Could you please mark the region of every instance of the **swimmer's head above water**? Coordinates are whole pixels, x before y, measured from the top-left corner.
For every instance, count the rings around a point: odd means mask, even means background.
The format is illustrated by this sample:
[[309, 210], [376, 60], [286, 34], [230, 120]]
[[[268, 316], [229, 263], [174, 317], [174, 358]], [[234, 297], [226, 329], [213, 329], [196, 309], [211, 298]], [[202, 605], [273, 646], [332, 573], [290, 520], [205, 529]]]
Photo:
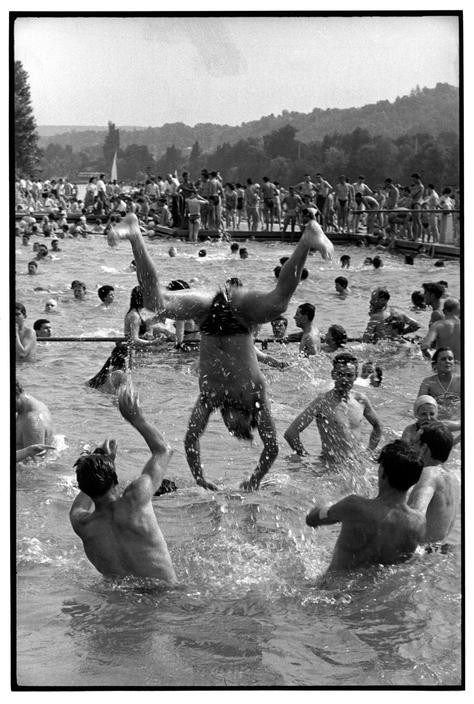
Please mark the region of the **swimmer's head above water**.
[[79, 489], [93, 499], [102, 497], [112, 488], [118, 484], [118, 478], [115, 469], [115, 441], [105, 441], [103, 446], [96, 448], [93, 453], [82, 454], [76, 461], [74, 465], [78, 485]]
[[400, 491], [405, 492], [419, 480], [423, 469], [423, 464], [419, 457], [418, 452], [410, 447], [405, 441], [398, 439], [383, 447], [377, 461], [379, 462], [379, 488], [383, 481], [387, 481], [391, 487]]

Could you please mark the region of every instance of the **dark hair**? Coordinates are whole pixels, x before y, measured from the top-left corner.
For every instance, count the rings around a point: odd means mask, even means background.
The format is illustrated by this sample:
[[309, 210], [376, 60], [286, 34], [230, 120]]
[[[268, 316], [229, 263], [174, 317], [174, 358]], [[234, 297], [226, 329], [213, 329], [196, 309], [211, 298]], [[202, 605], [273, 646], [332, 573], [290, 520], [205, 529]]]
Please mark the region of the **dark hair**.
[[438, 281], [437, 283], [446, 288], [448, 288], [448, 283], [446, 281], [442, 280]]
[[288, 325], [288, 320], [285, 316], [281, 315], [275, 318], [271, 321], [271, 325], [272, 325], [277, 322], [282, 322], [286, 324], [284, 325]]
[[36, 267], [37, 268], [38, 268], [38, 264], [37, 261], [33, 260], [32, 260], [28, 262], [28, 267], [32, 265]]
[[239, 249], [239, 244], [237, 242], [233, 242], [232, 244], [231, 242], [230, 248], [232, 252], [237, 252]]
[[166, 286], [167, 290], [174, 291], [186, 289], [190, 288], [189, 283], [184, 280], [173, 280]]
[[98, 290], [98, 296], [100, 300], [105, 301], [106, 298], [109, 293], [109, 292], [114, 291], [114, 287], [110, 285], [102, 285]]
[[117, 342], [112, 352], [99, 372], [92, 378], [88, 381], [88, 385], [94, 388], [99, 388], [105, 383], [109, 371], [120, 370], [125, 370], [129, 352], [128, 345], [124, 342]]
[[441, 299], [445, 292], [445, 288], [439, 283], [431, 282], [423, 283], [422, 286], [425, 293], [433, 294], [436, 298]]
[[377, 387], [381, 385], [383, 377], [383, 371], [381, 367], [377, 365], [377, 366], [374, 367], [374, 370], [376, 378], [376, 384], [372, 379], [371, 382], [370, 382], [372, 386], [376, 386]]
[[412, 178], [420, 179], [420, 177], [418, 173], [412, 173], [411, 175], [411, 179]]
[[130, 310], [137, 310], [144, 307], [142, 288], [138, 285], [131, 290], [129, 313]]
[[307, 269], [305, 268], [303, 268], [301, 274], [300, 280], [304, 280], [307, 278], [308, 278], [309, 273]]
[[288, 256], [282, 256], [279, 261], [282, 266], [284, 265], [286, 261], [288, 261], [290, 257]]
[[82, 287], [82, 288], [86, 289], [86, 287], [84, 283], [82, 281], [78, 280], [73, 280], [71, 284], [71, 289], [74, 289], [78, 287]]
[[115, 468], [114, 460], [111, 456], [97, 450], [92, 453], [80, 456], [74, 464], [79, 489], [91, 498], [103, 496], [109, 489], [118, 484], [118, 480]]
[[39, 331], [41, 328], [43, 324], [49, 324], [50, 322], [49, 320], [45, 319], [38, 319], [34, 322], [33, 327], [33, 328], [35, 331]]
[[226, 280], [226, 285], [230, 286], [239, 287], [243, 287], [243, 283], [241, 279], [238, 277], [230, 277], [230, 278]]
[[383, 466], [383, 473], [387, 478], [389, 485], [393, 488], [401, 492], [405, 492], [419, 480], [423, 469], [423, 464], [419, 457], [419, 453], [413, 449], [403, 440], [398, 439], [383, 446], [377, 461]]
[[405, 255], [404, 260], [405, 264], [409, 265], [413, 265], [414, 263], [414, 261], [413, 256], [409, 255]]
[[253, 436], [252, 429], [257, 427], [257, 412], [251, 409], [233, 405], [229, 403], [224, 403], [220, 409], [222, 418], [231, 435], [239, 439], [248, 440], [253, 440]]
[[445, 265], [444, 261], [440, 260], [437, 260], [434, 264], [435, 267], [444, 267]]
[[379, 267], [383, 266], [383, 261], [378, 255], [374, 257], [372, 261], [372, 266], [373, 264], [374, 268], [381, 268]]
[[414, 305], [419, 308], [425, 308], [426, 306], [424, 302], [424, 296], [422, 291], [416, 290], [411, 295], [411, 300]]
[[340, 261], [341, 263], [347, 261], [349, 261], [350, 263], [351, 257], [349, 255], [345, 254], [340, 257]]
[[442, 422], [437, 421], [433, 421], [422, 428], [419, 440], [421, 444], [426, 444], [430, 451], [431, 457], [436, 460], [443, 462], [447, 460], [452, 448], [454, 440], [452, 433]]
[[381, 297], [388, 301], [390, 298], [390, 294], [388, 290], [384, 287], [380, 287], [374, 290], [377, 291], [379, 297]]
[[331, 335], [336, 345], [336, 347], [340, 347], [347, 343], [347, 334], [345, 329], [341, 325], [336, 324], [329, 326], [327, 333]]
[[373, 263], [373, 259], [370, 257], [366, 257], [364, 260], [363, 264], [366, 265], [372, 265]]
[[273, 271], [275, 278], [279, 278], [280, 273], [282, 268], [282, 266], [276, 266], [273, 270]]
[[342, 352], [344, 353], [340, 353], [333, 358], [333, 369], [340, 364], [344, 365], [353, 364], [357, 369], [358, 365], [358, 361], [356, 357], [351, 353], [347, 352]]
[[19, 310], [26, 318], [27, 315], [25, 306], [22, 303], [18, 302], [15, 305], [15, 310]]
[[305, 315], [308, 319], [310, 321], [314, 320], [315, 312], [315, 307], [313, 304], [309, 303], [306, 302], [299, 305], [298, 308], [301, 314]]
[[242, 255], [248, 254], [248, 252], [247, 248], [243, 247], [242, 246], [239, 250], [239, 254], [242, 259]]
[[439, 355], [443, 352], [448, 351], [454, 354], [451, 348], [447, 346], [445, 346], [437, 348], [432, 357], [431, 360], [432, 365], [434, 365], [437, 363]]
[[338, 276], [337, 278], [336, 276], [335, 282], [344, 288], [347, 288], [348, 284], [348, 280], [346, 277], [342, 276]]
[[200, 251], [199, 249], [198, 256], [201, 257], [205, 257], [207, 253], [205, 249], [201, 249]]

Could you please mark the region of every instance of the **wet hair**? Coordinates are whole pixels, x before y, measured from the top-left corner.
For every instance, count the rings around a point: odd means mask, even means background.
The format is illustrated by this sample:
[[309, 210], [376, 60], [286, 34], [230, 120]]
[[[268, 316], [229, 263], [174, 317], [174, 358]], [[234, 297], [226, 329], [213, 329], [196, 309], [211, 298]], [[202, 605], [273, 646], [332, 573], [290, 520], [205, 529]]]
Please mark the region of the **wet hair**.
[[448, 283], [446, 281], [442, 280], [439, 281], [435, 283], [439, 283], [438, 284], [445, 287], [446, 288], [448, 288]]
[[230, 278], [226, 280], [226, 285], [229, 286], [239, 287], [243, 287], [243, 283], [242, 280], [238, 277], [230, 277]]
[[390, 298], [390, 294], [388, 290], [384, 287], [380, 287], [374, 290], [377, 292], [378, 297], [384, 298], [387, 302]]
[[286, 261], [288, 261], [290, 257], [286, 256], [282, 256], [279, 261], [282, 266], [284, 265]]
[[20, 311], [26, 318], [27, 315], [25, 306], [23, 304], [19, 302], [18, 301], [15, 305], [15, 310], [16, 310]]
[[239, 249], [239, 244], [237, 242], [233, 242], [232, 244], [231, 242], [230, 248], [232, 252], [237, 252]]
[[445, 288], [439, 283], [430, 282], [428, 283], [423, 283], [422, 286], [425, 293], [433, 294], [436, 298], [441, 299], [445, 292]]
[[383, 261], [378, 255], [374, 257], [372, 261], [372, 264], [374, 268], [379, 268], [383, 266]]
[[421, 475], [423, 468], [423, 464], [417, 451], [413, 449], [403, 440], [398, 439], [383, 446], [377, 461], [383, 466], [383, 474], [387, 479], [390, 486], [395, 489], [401, 492], [406, 492], [412, 486], [417, 483]]
[[252, 429], [257, 427], [257, 411], [228, 403], [224, 403], [220, 409], [223, 421], [231, 435], [239, 439], [246, 440], [253, 440], [253, 436]]
[[45, 319], [38, 319], [34, 322], [33, 327], [33, 328], [35, 331], [39, 331], [41, 328], [43, 324], [49, 324], [50, 322], [49, 320]]
[[301, 273], [300, 280], [305, 280], [307, 277], [308, 279], [309, 274], [308, 270], [305, 268], [303, 268]]
[[349, 255], [342, 255], [340, 258], [340, 262], [341, 264], [347, 262], [351, 263], [350, 262], [351, 258]]
[[348, 280], [347, 278], [342, 276], [338, 276], [335, 280], [335, 283], [338, 284], [344, 288], [347, 288], [348, 284]]
[[104, 452], [101, 448], [97, 448], [93, 453], [82, 455], [78, 458], [74, 465], [78, 485], [80, 490], [86, 494], [91, 498], [100, 497], [107, 493], [109, 489], [118, 484], [118, 479], [116, 474], [114, 461], [112, 457]]
[[207, 253], [205, 249], [201, 249], [200, 251], [199, 249], [198, 256], [201, 257], [205, 257]]
[[364, 260], [363, 264], [366, 265], [372, 265], [373, 263], [373, 259], [370, 257], [366, 257]]
[[454, 354], [451, 348], [447, 346], [445, 346], [437, 348], [432, 357], [431, 361], [432, 365], [436, 365], [440, 354], [443, 352], [447, 351], [451, 352], [454, 357]]
[[445, 265], [444, 261], [440, 260], [437, 260], [434, 264], [435, 267], [444, 267]]
[[460, 304], [458, 300], [454, 298], [447, 298], [444, 303], [443, 308], [443, 312], [446, 313], [455, 313], [460, 311]]
[[85, 289], [85, 284], [82, 282], [78, 280], [73, 280], [71, 283], [71, 284], [70, 288], [73, 289], [79, 286], [83, 286]]
[[176, 291], [185, 289], [189, 289], [190, 287], [189, 283], [184, 280], [173, 280], [166, 286], [167, 290], [174, 291]]
[[333, 369], [339, 365], [346, 365], [351, 364], [358, 368], [358, 361], [356, 357], [352, 353], [348, 352], [343, 352], [336, 355], [333, 359]]
[[88, 385], [94, 388], [100, 388], [105, 382], [108, 376], [108, 371], [121, 370], [126, 371], [126, 365], [129, 354], [129, 350], [128, 345], [124, 342], [117, 342], [112, 352], [99, 372], [92, 378], [88, 381]]
[[309, 319], [307, 320], [311, 321], [314, 319], [315, 315], [315, 307], [313, 304], [309, 303], [303, 303], [298, 306], [298, 309], [302, 315], [304, 315]]
[[347, 334], [345, 329], [341, 325], [335, 324], [329, 327], [327, 333], [331, 335], [337, 347], [342, 346], [347, 343]]
[[439, 461], [444, 462], [448, 459], [453, 445], [454, 439], [450, 430], [441, 422], [437, 421], [433, 421], [422, 428], [420, 435], [419, 442], [428, 446], [432, 458]]
[[247, 248], [243, 247], [242, 246], [239, 250], [239, 254], [241, 258], [244, 258], [246, 254], [247, 255], [248, 255], [248, 251]]
[[105, 301], [106, 298], [109, 293], [110, 292], [115, 290], [113, 286], [109, 285], [102, 285], [98, 290], [98, 296], [100, 300]]
[[426, 308], [426, 304], [424, 302], [424, 296], [422, 291], [416, 290], [411, 295], [411, 300], [414, 306], [419, 308], [422, 309]]
[[38, 264], [37, 261], [33, 260], [32, 260], [28, 262], [28, 267], [33, 266], [37, 269], [38, 268]]
[[132, 310], [138, 310], [144, 307], [142, 288], [138, 285], [131, 290], [129, 313]]

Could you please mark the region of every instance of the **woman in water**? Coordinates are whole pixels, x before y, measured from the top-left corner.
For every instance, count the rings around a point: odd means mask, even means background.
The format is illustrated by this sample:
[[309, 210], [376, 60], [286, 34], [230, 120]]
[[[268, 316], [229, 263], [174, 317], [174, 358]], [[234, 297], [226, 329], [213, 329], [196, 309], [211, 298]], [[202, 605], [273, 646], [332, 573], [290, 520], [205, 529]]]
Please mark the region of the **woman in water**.
[[[415, 400], [413, 409], [416, 422], [409, 425], [404, 429], [401, 439], [416, 449], [420, 449], [419, 436], [423, 427], [438, 419], [438, 405], [435, 399], [429, 395], [421, 395]], [[460, 431], [460, 421], [455, 421], [443, 420], [442, 422], [451, 432]], [[454, 440], [454, 444], [458, 444], [462, 436], [458, 435]]]
[[[132, 289], [130, 301], [130, 306], [125, 316], [124, 325], [124, 336], [135, 349], [144, 351], [147, 348], [162, 344], [163, 340], [163, 336], [168, 340], [174, 340], [174, 335], [168, 331], [164, 325], [157, 322], [159, 318], [155, 316], [145, 321], [142, 315], [144, 308], [143, 296], [141, 288], [137, 285]], [[150, 334], [148, 329], [153, 322], [153, 334], [160, 333], [160, 337], [145, 337]]]
[[120, 386], [125, 380], [125, 374], [128, 367], [129, 353], [129, 346], [123, 342], [117, 342], [112, 352], [99, 372], [92, 378], [88, 381], [88, 385], [102, 391], [113, 393], [117, 391]]
[[436, 373], [422, 381], [418, 394], [419, 396], [428, 394], [435, 399], [440, 407], [440, 415], [446, 417], [452, 415], [454, 408], [452, 407], [457, 407], [460, 400], [461, 388], [461, 379], [459, 374], [455, 370], [455, 361], [453, 351], [448, 347], [439, 347], [434, 353], [431, 361], [433, 369]]

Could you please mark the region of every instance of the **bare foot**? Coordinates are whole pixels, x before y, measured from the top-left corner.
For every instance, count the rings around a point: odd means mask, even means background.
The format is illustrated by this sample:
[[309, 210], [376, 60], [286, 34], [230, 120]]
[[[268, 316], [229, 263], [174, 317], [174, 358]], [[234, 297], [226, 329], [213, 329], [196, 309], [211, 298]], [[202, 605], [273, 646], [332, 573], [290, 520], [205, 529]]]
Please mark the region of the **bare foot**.
[[117, 248], [119, 240], [123, 239], [127, 239], [131, 240], [136, 238], [141, 235], [141, 231], [139, 225], [136, 215], [132, 213], [128, 213], [115, 227], [111, 227], [107, 236], [109, 246]]
[[332, 259], [334, 251], [334, 248], [332, 243], [324, 233], [320, 225], [314, 220], [310, 220], [306, 225], [301, 239], [303, 240], [313, 249], [320, 252], [323, 259]]

